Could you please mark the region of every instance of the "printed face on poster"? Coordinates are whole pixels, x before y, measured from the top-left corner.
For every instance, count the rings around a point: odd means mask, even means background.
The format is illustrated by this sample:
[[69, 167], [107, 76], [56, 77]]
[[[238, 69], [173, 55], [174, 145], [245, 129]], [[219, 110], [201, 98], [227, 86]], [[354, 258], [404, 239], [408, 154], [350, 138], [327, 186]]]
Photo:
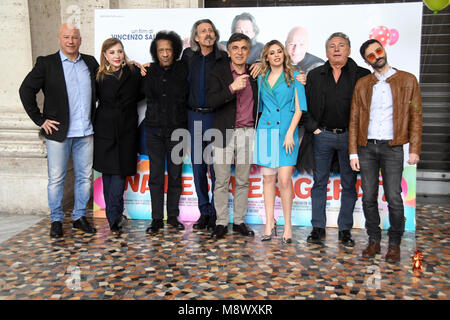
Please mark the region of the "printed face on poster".
[[[198, 20], [207, 18], [211, 20], [219, 31], [220, 37], [219, 43], [225, 45], [233, 29], [245, 33], [252, 39], [254, 48], [260, 47], [272, 39], [276, 39], [285, 44], [294, 64], [306, 56], [314, 56], [326, 62], [325, 41], [333, 32], [343, 32], [349, 36], [351, 43], [351, 58], [359, 65], [370, 69], [359, 54], [359, 46], [369, 38], [376, 38], [385, 46], [390, 66], [413, 73], [419, 80], [422, 2], [408, 3], [326, 6], [270, 7], [199, 9], [121, 9], [95, 10], [95, 56], [99, 61], [101, 46], [104, 40], [111, 37], [118, 37], [123, 43], [126, 54], [132, 60], [143, 63], [152, 61], [149, 51], [151, 42], [158, 31], [168, 30], [177, 32], [188, 46], [192, 25]], [[148, 157], [141, 155], [138, 161], [138, 175], [128, 178], [125, 199], [126, 212], [131, 218], [142, 219], [151, 219], [150, 195], [148, 187]], [[311, 203], [310, 192], [313, 182], [313, 176], [295, 171], [293, 179], [294, 197], [292, 220], [294, 225], [310, 226], [311, 214]], [[180, 200], [180, 220], [195, 221], [199, 215], [189, 158], [185, 158], [183, 170], [183, 193]], [[262, 177], [257, 166], [253, 166], [250, 179], [249, 206], [246, 223], [264, 223], [264, 203], [262, 193]], [[402, 184], [407, 230], [415, 230], [415, 204], [416, 170], [415, 166], [408, 166], [406, 160]], [[327, 226], [337, 226], [337, 217], [340, 205], [339, 175], [332, 175], [329, 182], [327, 197]], [[101, 175], [96, 172], [94, 184], [94, 215], [104, 217], [104, 202], [101, 189]], [[354, 226], [364, 228], [364, 222], [361, 203], [362, 191], [359, 176], [357, 185], [358, 199], [354, 214]], [[383, 229], [388, 229], [387, 204], [384, 199], [382, 186], [380, 186], [379, 206]], [[283, 224], [280, 200], [277, 196], [275, 215], [280, 217], [279, 224]], [[140, 122], [145, 111], [145, 103], [139, 105]], [[230, 188], [230, 200], [233, 200], [233, 187], [231, 183]], [[238, 15], [245, 18], [233, 22]], [[232, 217], [232, 201], [230, 201], [230, 212]], [[405, 158], [409, 154], [405, 145]]]

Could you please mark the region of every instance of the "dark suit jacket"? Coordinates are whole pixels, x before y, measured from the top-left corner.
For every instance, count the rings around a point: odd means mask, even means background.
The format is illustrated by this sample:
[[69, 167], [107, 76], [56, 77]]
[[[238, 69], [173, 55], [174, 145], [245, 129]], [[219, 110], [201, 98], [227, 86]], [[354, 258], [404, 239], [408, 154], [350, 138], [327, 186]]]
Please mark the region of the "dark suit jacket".
[[[226, 138], [226, 129], [235, 129], [236, 113], [236, 95], [230, 92], [229, 85], [234, 81], [229, 62], [227, 61], [216, 65], [212, 70], [209, 77], [207, 97], [208, 105], [212, 108], [216, 109], [216, 115], [214, 125], [214, 127], [220, 130], [223, 136], [223, 141], [215, 141], [215, 145], [224, 148], [229, 142]], [[257, 81], [250, 76], [249, 77], [253, 92], [253, 99], [254, 101], [253, 110], [254, 120], [257, 116], [258, 106], [258, 92]], [[247, 72], [249, 75], [248, 67], [247, 65]]]
[[[60, 122], [59, 129], [48, 136], [42, 128], [41, 131], [47, 139], [61, 142], [66, 139], [69, 126], [69, 104], [63, 68], [59, 51], [54, 54], [46, 56], [41, 56], [37, 58], [36, 63], [34, 67], [24, 80], [19, 90], [21, 100], [26, 112], [36, 125], [40, 126], [48, 119]], [[91, 107], [91, 118], [94, 114], [96, 97], [95, 92], [95, 76], [99, 65], [93, 56], [81, 54], [81, 57], [89, 68], [91, 75], [92, 98]], [[41, 89], [44, 94], [44, 100], [43, 113], [41, 113], [37, 105], [36, 96]]]

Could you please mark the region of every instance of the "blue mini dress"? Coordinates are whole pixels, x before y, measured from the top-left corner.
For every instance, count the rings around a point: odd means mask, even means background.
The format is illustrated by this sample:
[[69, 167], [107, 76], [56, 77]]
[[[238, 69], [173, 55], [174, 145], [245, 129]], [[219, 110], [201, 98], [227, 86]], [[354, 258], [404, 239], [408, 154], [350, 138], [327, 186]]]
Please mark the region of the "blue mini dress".
[[258, 78], [259, 96], [259, 112], [262, 113], [257, 125], [254, 146], [254, 153], [253, 155], [254, 163], [264, 167], [276, 168], [284, 166], [294, 166], [297, 162], [299, 147], [299, 143], [298, 126], [295, 130], [294, 135], [295, 144], [292, 153], [287, 153], [285, 147], [282, 147], [285, 137], [290, 125], [295, 112], [295, 89], [297, 89], [298, 99], [301, 111], [307, 111], [306, 99], [304, 86], [296, 80], [298, 72], [294, 72], [294, 83], [288, 86], [285, 80], [284, 72], [283, 71], [272, 88], [267, 81], [269, 73], [268, 71], [264, 77], [260, 75]]

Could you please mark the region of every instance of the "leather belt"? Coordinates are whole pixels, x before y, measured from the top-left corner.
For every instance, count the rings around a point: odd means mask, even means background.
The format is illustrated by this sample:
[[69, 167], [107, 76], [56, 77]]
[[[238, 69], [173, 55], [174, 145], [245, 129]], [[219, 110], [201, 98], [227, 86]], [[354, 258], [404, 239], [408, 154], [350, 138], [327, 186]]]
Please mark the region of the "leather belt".
[[373, 144], [378, 144], [389, 143], [390, 140], [382, 140], [372, 139], [368, 139], [367, 142]]
[[195, 112], [203, 114], [208, 113], [210, 113], [216, 111], [212, 108], [193, 108], [188, 106], [188, 109]]
[[322, 127], [324, 128], [319, 128], [323, 131], [328, 131], [333, 133], [334, 134], [341, 134], [346, 132], [347, 130], [347, 128], [332, 128]]

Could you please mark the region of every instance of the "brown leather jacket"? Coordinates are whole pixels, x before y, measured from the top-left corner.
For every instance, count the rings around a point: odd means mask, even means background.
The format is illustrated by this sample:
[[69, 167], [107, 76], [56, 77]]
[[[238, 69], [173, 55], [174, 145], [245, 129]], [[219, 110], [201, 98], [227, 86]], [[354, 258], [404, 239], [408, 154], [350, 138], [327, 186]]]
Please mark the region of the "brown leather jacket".
[[[394, 133], [393, 138], [389, 143], [390, 146], [402, 145], [410, 142], [409, 152], [420, 155], [421, 149], [422, 123], [422, 104], [420, 88], [415, 76], [407, 72], [397, 70], [397, 72], [385, 81], [390, 83], [393, 100], [393, 123]], [[349, 127], [349, 154], [357, 154], [357, 146], [367, 146], [368, 127], [370, 119], [370, 109], [372, 97], [372, 87], [379, 81], [373, 73], [358, 80], [355, 87], [352, 99]]]

